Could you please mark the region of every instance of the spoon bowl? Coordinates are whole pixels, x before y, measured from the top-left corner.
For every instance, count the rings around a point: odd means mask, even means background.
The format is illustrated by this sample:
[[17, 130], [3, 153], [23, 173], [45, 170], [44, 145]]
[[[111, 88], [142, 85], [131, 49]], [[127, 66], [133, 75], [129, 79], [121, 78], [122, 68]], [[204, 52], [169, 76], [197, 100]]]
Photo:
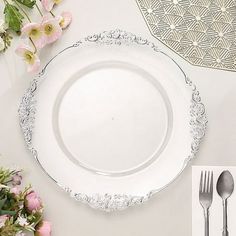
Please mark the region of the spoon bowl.
[[217, 183], [217, 191], [218, 193], [224, 201], [230, 197], [234, 190], [234, 182], [233, 177], [229, 171], [227, 170], [228, 171], [223, 171], [219, 177]]
[[217, 183], [217, 191], [219, 195], [222, 199], [223, 207], [223, 227], [222, 236], [229, 236], [228, 227], [227, 205], [227, 201], [229, 197], [230, 197], [234, 190], [234, 182], [233, 177], [229, 171], [223, 171], [219, 177]]

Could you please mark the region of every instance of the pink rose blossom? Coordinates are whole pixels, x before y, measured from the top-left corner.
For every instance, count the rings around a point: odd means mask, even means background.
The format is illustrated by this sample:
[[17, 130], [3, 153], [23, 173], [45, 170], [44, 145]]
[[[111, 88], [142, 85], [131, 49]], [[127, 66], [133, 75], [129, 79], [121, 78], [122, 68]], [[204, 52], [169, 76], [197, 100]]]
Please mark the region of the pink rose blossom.
[[36, 229], [35, 236], [50, 236], [51, 234], [51, 223], [47, 221], [43, 221], [39, 223], [36, 227]]
[[60, 38], [62, 34], [62, 30], [59, 24], [59, 20], [56, 18], [46, 18], [46, 20], [43, 20], [42, 25], [43, 32], [47, 43], [48, 44], [55, 42], [58, 38]]
[[19, 195], [20, 193], [20, 187], [18, 186], [14, 186], [14, 187], [10, 189], [10, 193], [12, 193], [16, 195]]
[[34, 73], [38, 71], [40, 66], [40, 61], [37, 55], [34, 51], [30, 46], [26, 45], [22, 44], [24, 45], [19, 45], [15, 52], [16, 52], [17, 55], [23, 58], [27, 65], [27, 71], [30, 72], [34, 72]]
[[72, 20], [72, 14], [69, 12], [64, 11], [64, 13], [63, 11], [59, 17], [59, 24], [63, 30], [64, 29], [67, 28], [70, 24]]
[[42, 5], [45, 10], [49, 12], [53, 9], [54, 5], [58, 5], [62, 0], [41, 0]]
[[42, 203], [40, 198], [36, 192], [34, 191], [32, 191], [28, 194], [27, 195], [25, 199], [25, 205], [27, 209], [29, 212], [38, 211], [42, 208]]
[[22, 177], [18, 172], [17, 174], [15, 174], [12, 178], [12, 184], [13, 186], [20, 185], [21, 185]]

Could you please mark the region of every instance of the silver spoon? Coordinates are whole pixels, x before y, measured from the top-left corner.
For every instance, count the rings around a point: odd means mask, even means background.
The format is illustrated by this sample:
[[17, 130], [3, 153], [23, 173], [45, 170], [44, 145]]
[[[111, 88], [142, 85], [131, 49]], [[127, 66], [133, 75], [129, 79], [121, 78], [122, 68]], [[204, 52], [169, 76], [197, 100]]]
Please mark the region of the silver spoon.
[[221, 196], [223, 204], [223, 230], [222, 234], [223, 236], [227, 236], [229, 235], [228, 231], [227, 220], [227, 200], [231, 195], [233, 193], [234, 187], [234, 182], [233, 177], [229, 171], [223, 171], [219, 177], [217, 183], [217, 191], [220, 196]]

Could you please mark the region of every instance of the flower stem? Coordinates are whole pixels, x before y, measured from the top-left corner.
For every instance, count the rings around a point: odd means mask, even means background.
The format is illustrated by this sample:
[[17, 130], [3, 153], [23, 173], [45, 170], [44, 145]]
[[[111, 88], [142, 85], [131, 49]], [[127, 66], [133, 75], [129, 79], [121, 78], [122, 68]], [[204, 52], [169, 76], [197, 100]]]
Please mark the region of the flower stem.
[[50, 13], [54, 18], [55, 16], [55, 15], [51, 10]]
[[13, 1], [22, 12], [26, 17], [30, 23], [31, 21], [31, 20], [28, 15], [25, 11], [20, 5], [21, 4], [18, 4], [16, 0], [13, 0]]
[[39, 7], [37, 3], [35, 5], [40, 15], [43, 17], [43, 14]]
[[34, 48], [34, 55], [37, 51], [37, 50], [36, 46], [33, 41], [31, 37], [29, 37], [29, 39], [32, 44]]

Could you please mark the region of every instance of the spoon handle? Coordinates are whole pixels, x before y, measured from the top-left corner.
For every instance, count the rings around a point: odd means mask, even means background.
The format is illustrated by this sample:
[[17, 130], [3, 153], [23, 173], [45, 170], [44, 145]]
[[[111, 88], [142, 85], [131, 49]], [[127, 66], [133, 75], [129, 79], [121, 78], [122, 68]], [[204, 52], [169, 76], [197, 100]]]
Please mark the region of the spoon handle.
[[224, 200], [223, 201], [223, 229], [222, 236], [227, 236], [229, 235], [228, 231], [227, 227], [228, 229], [227, 222], [227, 199], [226, 199]]

